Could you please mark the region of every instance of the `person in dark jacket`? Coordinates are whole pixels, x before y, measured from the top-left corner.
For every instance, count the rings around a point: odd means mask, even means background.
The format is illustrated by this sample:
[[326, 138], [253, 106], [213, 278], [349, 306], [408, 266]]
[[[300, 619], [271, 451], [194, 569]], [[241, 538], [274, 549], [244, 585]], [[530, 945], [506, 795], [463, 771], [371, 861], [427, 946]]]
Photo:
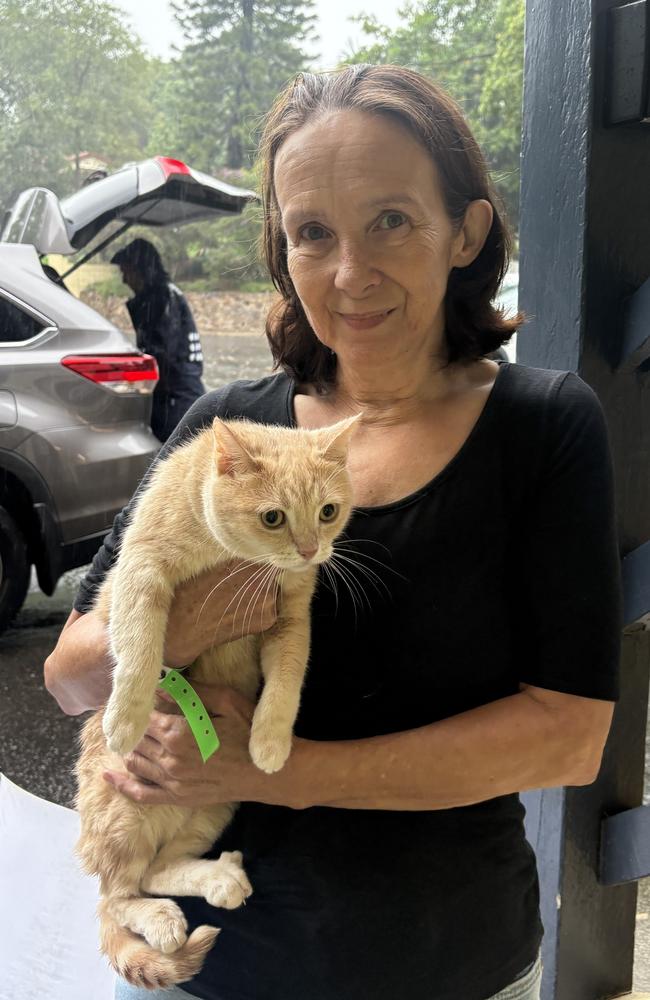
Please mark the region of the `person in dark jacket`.
[[151, 424], [153, 432], [161, 442], [165, 442], [191, 405], [206, 392], [201, 380], [203, 359], [200, 338], [189, 306], [181, 291], [171, 282], [156, 248], [148, 241], [138, 238], [112, 256], [111, 263], [120, 267], [123, 281], [136, 293], [126, 304], [135, 330], [138, 348], [156, 359], [159, 370], [159, 380], [154, 391]]

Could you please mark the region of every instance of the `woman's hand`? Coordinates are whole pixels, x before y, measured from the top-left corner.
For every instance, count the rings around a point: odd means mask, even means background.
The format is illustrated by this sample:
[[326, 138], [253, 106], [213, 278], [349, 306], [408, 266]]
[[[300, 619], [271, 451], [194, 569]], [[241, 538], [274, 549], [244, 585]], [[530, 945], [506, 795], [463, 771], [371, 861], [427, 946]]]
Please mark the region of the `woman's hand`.
[[231, 641], [244, 635], [263, 631], [271, 627], [277, 619], [276, 588], [266, 566], [234, 561], [224, 566], [210, 570], [191, 580], [185, 582], [176, 589], [170, 609], [165, 642], [165, 664], [169, 666], [185, 666], [210, 647]]
[[251, 722], [255, 706], [233, 689], [195, 683], [194, 687], [214, 722], [221, 746], [205, 765], [185, 717], [169, 712], [173, 705], [168, 695], [159, 695], [164, 700], [152, 714], [147, 732], [134, 751], [123, 760], [129, 775], [118, 772], [106, 772], [104, 777], [122, 793], [140, 804], [172, 804], [190, 807], [254, 799], [258, 787], [266, 778], [251, 762], [248, 750]]
[[[276, 589], [268, 567], [241, 562], [233, 562], [224, 567], [209, 571], [177, 588], [171, 605], [166, 636], [165, 663], [169, 666], [185, 666], [211, 646], [227, 642], [242, 635], [263, 631], [271, 627], [277, 619]], [[55, 648], [45, 662], [44, 673], [46, 687], [66, 714], [75, 715], [100, 708], [110, 696], [113, 664], [107, 630], [101, 617], [94, 611], [83, 615], [73, 609], [62, 631]]]
[[44, 663], [44, 679], [46, 688], [66, 714], [78, 715], [89, 710], [96, 710], [106, 703], [111, 691], [112, 659], [109, 649], [108, 635], [104, 622], [96, 612], [83, 614], [73, 609], [61, 632], [55, 648]]

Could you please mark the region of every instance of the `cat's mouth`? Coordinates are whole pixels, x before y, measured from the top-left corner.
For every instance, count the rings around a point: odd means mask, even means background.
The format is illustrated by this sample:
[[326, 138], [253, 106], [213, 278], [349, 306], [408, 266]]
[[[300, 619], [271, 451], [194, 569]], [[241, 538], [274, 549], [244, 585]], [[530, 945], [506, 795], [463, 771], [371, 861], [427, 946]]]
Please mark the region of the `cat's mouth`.
[[294, 572], [304, 572], [327, 561], [328, 556], [316, 554], [309, 558], [300, 557], [292, 559], [287, 557], [286, 561], [274, 561], [273, 565], [282, 570]]
[[284, 568], [289, 571], [298, 573], [303, 572], [318, 565], [321, 560], [314, 558], [311, 559], [292, 562], [287, 564]]

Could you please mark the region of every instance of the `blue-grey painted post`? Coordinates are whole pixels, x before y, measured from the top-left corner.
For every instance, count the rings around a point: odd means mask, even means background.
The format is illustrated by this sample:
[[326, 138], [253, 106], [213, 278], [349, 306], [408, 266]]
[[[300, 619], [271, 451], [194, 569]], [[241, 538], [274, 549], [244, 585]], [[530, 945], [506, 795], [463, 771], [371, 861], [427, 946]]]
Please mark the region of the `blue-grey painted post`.
[[[608, 89], [615, 71], [626, 86], [648, 87], [650, 64], [632, 74], [632, 56], [621, 57], [617, 49], [627, 30], [641, 56], [650, 56], [649, 16], [641, 0], [527, 0], [522, 163], [520, 306], [530, 318], [518, 339], [518, 360], [532, 366], [575, 371], [595, 388], [607, 415], [614, 455], [621, 554], [633, 559], [634, 573], [627, 573], [626, 605], [636, 617], [650, 612], [650, 527], [650, 314], [650, 297], [642, 287], [650, 276], [650, 124], [614, 125], [609, 118], [612, 107], [636, 105], [628, 93], [613, 102]], [[642, 804], [650, 651], [649, 632], [640, 628], [624, 637], [623, 691], [598, 783], [585, 789], [550, 790], [525, 797], [529, 811], [527, 829], [538, 855], [545, 926], [543, 1000], [595, 1000], [631, 990], [636, 901], [636, 881], [607, 884], [600, 867], [601, 827], [605, 818]], [[615, 825], [605, 838], [615, 851], [607, 856], [607, 871], [617, 873]], [[639, 30], [646, 33], [646, 42], [639, 42]]]

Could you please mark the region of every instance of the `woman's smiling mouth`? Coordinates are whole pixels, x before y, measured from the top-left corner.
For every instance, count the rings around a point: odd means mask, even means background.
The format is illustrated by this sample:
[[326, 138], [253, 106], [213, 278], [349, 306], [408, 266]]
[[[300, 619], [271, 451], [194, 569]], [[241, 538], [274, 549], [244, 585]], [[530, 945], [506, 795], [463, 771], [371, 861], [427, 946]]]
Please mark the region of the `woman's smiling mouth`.
[[381, 312], [361, 313], [354, 313], [348, 314], [340, 312], [337, 314], [345, 323], [353, 329], [359, 330], [372, 328], [382, 323], [395, 309], [390, 309]]

